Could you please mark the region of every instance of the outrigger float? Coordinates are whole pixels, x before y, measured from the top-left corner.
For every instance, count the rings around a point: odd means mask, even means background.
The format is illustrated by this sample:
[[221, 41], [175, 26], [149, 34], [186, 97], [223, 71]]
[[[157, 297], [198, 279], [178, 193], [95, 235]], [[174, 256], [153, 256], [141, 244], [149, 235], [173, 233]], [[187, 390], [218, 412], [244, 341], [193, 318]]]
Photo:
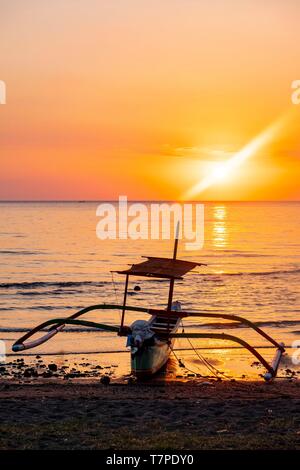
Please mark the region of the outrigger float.
[[[83, 309], [67, 318], [51, 319], [34, 328], [14, 343], [11, 350], [18, 352], [39, 346], [47, 341], [64, 329], [66, 325], [79, 325], [114, 332], [120, 336], [127, 336], [127, 344], [130, 348], [132, 373], [139, 378], [143, 378], [151, 376], [157, 372], [166, 364], [173, 349], [174, 341], [178, 338], [205, 338], [235, 342], [250, 352], [266, 369], [264, 380], [269, 381], [276, 377], [281, 358], [285, 351], [283, 343], [279, 343], [260, 328], [249, 320], [236, 315], [215, 313], [210, 311], [192, 312], [182, 311], [180, 301], [173, 302], [174, 280], [182, 280], [185, 274], [196, 267], [205, 264], [177, 259], [178, 235], [178, 229], [172, 258], [146, 257], [147, 260], [137, 264], [133, 264], [129, 269], [122, 271], [114, 271], [125, 276], [125, 285], [123, 305], [107, 304], [93, 305]], [[253, 347], [243, 339], [226, 333], [217, 333], [203, 332], [199, 333], [187, 332], [178, 333], [178, 328], [185, 317], [216, 318], [237, 322], [254, 330], [275, 348], [275, 354], [271, 364]], [[130, 276], [134, 276], [165, 279], [169, 280], [169, 289], [167, 309], [161, 309], [145, 308], [127, 305], [128, 282]], [[95, 310], [122, 310], [120, 326], [113, 326], [81, 319], [80, 316]], [[125, 326], [125, 315], [126, 311], [146, 313], [150, 315], [149, 321], [137, 320], [130, 326]], [[36, 340], [28, 341], [35, 334], [46, 329], [46, 334]]]

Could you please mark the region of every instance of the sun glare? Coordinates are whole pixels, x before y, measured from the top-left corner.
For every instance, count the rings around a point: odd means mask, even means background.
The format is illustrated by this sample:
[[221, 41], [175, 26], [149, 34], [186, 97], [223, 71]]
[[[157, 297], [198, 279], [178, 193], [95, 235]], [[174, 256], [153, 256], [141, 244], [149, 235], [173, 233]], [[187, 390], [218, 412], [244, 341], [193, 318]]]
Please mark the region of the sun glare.
[[262, 147], [271, 141], [277, 134], [280, 131], [288, 116], [284, 115], [258, 135], [243, 148], [226, 161], [221, 163], [216, 164], [216, 166], [197, 183], [185, 193], [182, 197], [183, 200], [191, 200], [196, 196], [197, 196], [210, 187], [223, 181], [232, 176], [233, 171], [241, 166], [247, 159], [254, 155]]

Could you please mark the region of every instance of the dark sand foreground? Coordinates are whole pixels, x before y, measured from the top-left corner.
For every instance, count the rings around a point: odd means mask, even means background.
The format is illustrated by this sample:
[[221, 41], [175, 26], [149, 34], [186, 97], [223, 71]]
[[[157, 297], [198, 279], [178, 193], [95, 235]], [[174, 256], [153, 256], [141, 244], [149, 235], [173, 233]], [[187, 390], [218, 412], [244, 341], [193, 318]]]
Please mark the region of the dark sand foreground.
[[118, 384], [82, 383], [76, 381], [70, 382], [16, 384], [9, 381], [0, 383], [0, 449], [300, 449], [300, 381], [279, 381], [270, 384], [242, 382], [212, 382], [128, 384]]

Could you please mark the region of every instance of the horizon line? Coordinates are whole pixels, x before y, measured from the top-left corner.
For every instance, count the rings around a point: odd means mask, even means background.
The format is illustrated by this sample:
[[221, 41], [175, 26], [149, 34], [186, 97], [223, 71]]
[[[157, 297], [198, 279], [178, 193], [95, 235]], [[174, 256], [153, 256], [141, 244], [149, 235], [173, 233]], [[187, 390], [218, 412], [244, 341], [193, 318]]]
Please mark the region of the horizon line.
[[[185, 201], [164, 199], [127, 199], [128, 202], [147, 202], [176, 203], [182, 204], [187, 203], [299, 203], [300, 199], [298, 200], [233, 200], [224, 200], [220, 199], [212, 200], [189, 200]], [[112, 202], [116, 203], [119, 202], [119, 199], [6, 199], [0, 199], [0, 203], [89, 203]]]

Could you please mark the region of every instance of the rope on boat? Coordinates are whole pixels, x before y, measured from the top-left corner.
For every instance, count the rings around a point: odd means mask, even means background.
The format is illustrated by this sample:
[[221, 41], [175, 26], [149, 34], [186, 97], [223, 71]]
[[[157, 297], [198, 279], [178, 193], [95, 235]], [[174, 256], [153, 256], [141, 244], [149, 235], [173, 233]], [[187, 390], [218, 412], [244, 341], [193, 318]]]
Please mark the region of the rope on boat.
[[223, 372], [219, 370], [212, 364], [203, 356], [197, 351], [189, 338], [187, 338], [188, 341], [191, 347], [196, 355], [203, 364], [203, 365], [207, 367], [207, 368], [215, 377], [219, 377], [221, 374], [224, 378], [228, 378]]
[[[218, 369], [205, 358], [202, 354], [198, 352], [189, 338], [186, 338], [188, 341], [192, 349], [197, 356], [205, 367], [207, 368], [214, 377], [218, 379], [220, 375], [224, 378], [230, 380], [230, 377], [226, 376], [223, 372]], [[196, 375], [198, 375], [196, 372], [188, 368], [184, 363], [176, 354], [174, 349], [170, 346], [171, 350], [179, 365], [179, 366], [184, 368], [188, 371]], [[184, 327], [183, 322], [181, 319], [182, 331], [183, 333], [184, 331]], [[199, 370], [200, 370], [197, 366], [195, 367]]]
[[[200, 353], [197, 350], [194, 346], [191, 340], [187, 336], [186, 340], [187, 339], [192, 349], [201, 362], [206, 366], [215, 377], [219, 377], [220, 375], [227, 379], [231, 379], [230, 378], [226, 376], [223, 372], [218, 369], [212, 364]], [[181, 323], [183, 331], [184, 333], [184, 327], [182, 319], [181, 318]]]
[[[175, 352], [175, 351], [171, 346], [171, 350], [179, 365], [181, 367], [197, 376], [202, 375], [187, 367], [184, 362], [183, 362], [181, 358], [179, 358]], [[199, 372], [199, 369], [196, 365], [196, 367], [198, 370]], [[214, 374], [213, 375], [216, 377], [216, 375]], [[210, 371], [211, 372], [213, 373], [214, 372]]]
[[[198, 373], [191, 369], [187, 367], [180, 357], [179, 358], [175, 352], [175, 350], [170, 345], [171, 350], [179, 365], [179, 366], [192, 373], [196, 375], [200, 375]], [[203, 363], [216, 378], [218, 378], [218, 377], [217, 373], [210, 369], [208, 365], [209, 363], [202, 361]], [[198, 371], [200, 370], [197, 366], [195, 367], [199, 370]]]

